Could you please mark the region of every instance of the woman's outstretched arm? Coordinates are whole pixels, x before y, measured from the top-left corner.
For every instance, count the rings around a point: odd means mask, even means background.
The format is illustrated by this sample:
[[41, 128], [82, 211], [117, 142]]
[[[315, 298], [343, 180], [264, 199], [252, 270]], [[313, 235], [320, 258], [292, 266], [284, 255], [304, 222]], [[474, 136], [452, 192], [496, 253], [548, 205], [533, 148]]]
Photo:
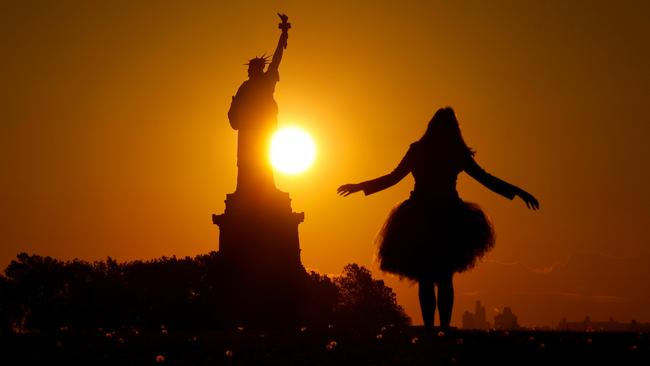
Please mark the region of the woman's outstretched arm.
[[515, 196], [519, 196], [525, 203], [528, 208], [535, 210], [539, 209], [539, 203], [537, 199], [529, 193], [522, 189], [498, 178], [488, 173], [478, 165], [474, 159], [470, 158], [465, 170], [470, 176], [489, 189], [509, 199], [513, 199]]
[[374, 179], [354, 184], [344, 184], [337, 189], [337, 193], [342, 196], [346, 196], [359, 191], [364, 191], [365, 196], [366, 195], [372, 194], [390, 187], [402, 180], [410, 171], [409, 156], [410, 158], [410, 149], [395, 169], [390, 173]]

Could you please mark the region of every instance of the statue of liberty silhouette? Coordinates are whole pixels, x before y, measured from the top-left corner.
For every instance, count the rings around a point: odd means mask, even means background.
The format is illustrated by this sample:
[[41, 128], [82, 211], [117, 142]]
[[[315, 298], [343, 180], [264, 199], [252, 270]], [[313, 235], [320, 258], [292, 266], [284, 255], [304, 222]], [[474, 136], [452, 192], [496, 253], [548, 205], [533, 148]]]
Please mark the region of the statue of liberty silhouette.
[[267, 157], [269, 148], [269, 138], [277, 127], [277, 119], [278, 107], [273, 97], [276, 84], [280, 79], [279, 74], [279, 68], [283, 53], [287, 46], [288, 32], [291, 26], [286, 15], [278, 14], [281, 20], [279, 26], [281, 33], [276, 49], [266, 70], [264, 70], [269, 60], [264, 55], [250, 59], [248, 63], [248, 79], [243, 82], [233, 97], [228, 114], [231, 127], [238, 131], [238, 139], [237, 162], [238, 168], [237, 187], [236, 192], [247, 191], [267, 190], [275, 188], [272, 168]]

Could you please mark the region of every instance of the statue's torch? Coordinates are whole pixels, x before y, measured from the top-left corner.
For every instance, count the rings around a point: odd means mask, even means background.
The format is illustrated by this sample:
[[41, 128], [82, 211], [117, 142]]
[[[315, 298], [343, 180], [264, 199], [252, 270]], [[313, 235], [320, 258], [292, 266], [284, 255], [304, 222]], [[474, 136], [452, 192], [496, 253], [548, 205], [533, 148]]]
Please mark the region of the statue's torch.
[[[284, 33], [289, 32], [288, 31], [291, 27], [291, 23], [288, 22], [288, 17], [287, 15], [278, 13], [279, 18], [280, 16], [281, 22], [280, 24], [279, 22], [278, 28], [282, 30], [283, 32]], [[285, 42], [284, 48], [286, 49], [287, 46]]]

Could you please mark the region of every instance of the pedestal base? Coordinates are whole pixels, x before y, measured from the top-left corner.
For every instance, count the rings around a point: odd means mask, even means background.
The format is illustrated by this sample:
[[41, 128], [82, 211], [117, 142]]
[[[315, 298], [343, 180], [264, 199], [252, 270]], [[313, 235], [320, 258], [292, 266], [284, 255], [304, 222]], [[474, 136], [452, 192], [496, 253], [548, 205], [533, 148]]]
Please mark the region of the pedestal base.
[[288, 193], [275, 189], [270, 191], [246, 192], [237, 192], [227, 195], [225, 212], [220, 215], [213, 215], [213, 222], [219, 226], [219, 250], [229, 280], [233, 285], [226, 297], [232, 304], [233, 316], [243, 323], [264, 324], [278, 322], [291, 323], [291, 315], [295, 316], [301, 282], [306, 274], [300, 259], [300, 249], [298, 231], [298, 226], [304, 219], [304, 213], [292, 212]]
[[298, 213], [292, 212], [288, 193], [275, 190], [266, 193], [244, 194], [237, 192], [227, 195], [225, 213], [220, 215], [213, 215], [213, 222], [220, 228], [219, 241], [219, 250], [225, 261], [243, 269], [256, 269], [278, 270], [302, 268], [298, 232], [298, 226], [304, 219], [304, 213]]

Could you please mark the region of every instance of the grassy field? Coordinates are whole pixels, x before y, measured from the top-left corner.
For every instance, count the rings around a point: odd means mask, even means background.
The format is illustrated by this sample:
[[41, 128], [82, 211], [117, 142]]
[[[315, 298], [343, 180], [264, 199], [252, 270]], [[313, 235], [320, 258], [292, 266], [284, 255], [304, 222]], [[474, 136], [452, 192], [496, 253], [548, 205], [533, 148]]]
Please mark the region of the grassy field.
[[115, 331], [96, 330], [90, 333], [76, 333], [67, 329], [51, 334], [12, 334], [0, 336], [2, 353], [1, 365], [70, 365], [75, 364], [98, 365], [381, 365], [459, 365], [482, 364], [496, 365], [511, 364], [530, 365], [571, 364], [650, 365], [650, 333], [589, 333], [522, 331], [477, 331], [455, 330], [445, 333], [438, 332], [428, 333], [417, 327], [343, 328], [328, 327], [269, 330], [238, 328], [226, 331], [192, 332], [162, 328], [156, 332], [127, 329]]

